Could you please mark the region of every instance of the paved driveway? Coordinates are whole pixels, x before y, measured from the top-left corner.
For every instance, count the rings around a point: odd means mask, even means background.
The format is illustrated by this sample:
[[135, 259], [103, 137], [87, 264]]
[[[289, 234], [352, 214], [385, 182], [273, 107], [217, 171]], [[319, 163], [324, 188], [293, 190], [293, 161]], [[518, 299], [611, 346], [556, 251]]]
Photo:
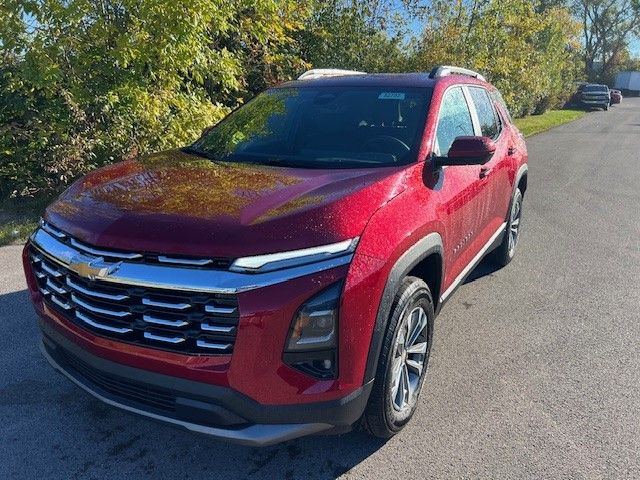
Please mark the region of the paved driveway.
[[261, 450], [224, 444], [122, 413], [98, 402], [52, 371], [38, 352], [36, 321], [28, 301], [20, 268], [20, 247], [0, 248], [0, 478], [14, 479], [123, 478], [193, 479], [208, 478], [389, 478], [640, 478], [640, 99], [627, 99], [609, 112], [595, 112], [578, 121], [530, 139], [530, 184], [525, 201], [525, 226], [517, 258], [502, 272], [481, 264], [466, 285], [459, 289], [437, 320], [431, 366], [416, 418], [400, 435], [385, 443], [356, 432], [339, 437], [308, 438]]

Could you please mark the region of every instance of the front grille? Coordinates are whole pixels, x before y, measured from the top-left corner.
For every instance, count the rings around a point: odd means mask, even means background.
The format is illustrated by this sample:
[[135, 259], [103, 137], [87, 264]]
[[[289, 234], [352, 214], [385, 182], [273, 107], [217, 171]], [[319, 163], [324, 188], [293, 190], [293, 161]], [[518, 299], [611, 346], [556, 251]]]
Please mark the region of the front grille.
[[39, 289], [47, 305], [75, 324], [102, 336], [148, 347], [191, 354], [230, 354], [233, 350], [239, 318], [237, 295], [176, 291], [141, 287], [84, 278], [49, 258], [32, 245], [29, 254]]
[[168, 412], [174, 412], [176, 409], [176, 396], [169, 391], [117, 377], [93, 368], [78, 358], [59, 348], [57, 350], [66, 367], [73, 369], [74, 371], [92, 384], [113, 395], [150, 406]]

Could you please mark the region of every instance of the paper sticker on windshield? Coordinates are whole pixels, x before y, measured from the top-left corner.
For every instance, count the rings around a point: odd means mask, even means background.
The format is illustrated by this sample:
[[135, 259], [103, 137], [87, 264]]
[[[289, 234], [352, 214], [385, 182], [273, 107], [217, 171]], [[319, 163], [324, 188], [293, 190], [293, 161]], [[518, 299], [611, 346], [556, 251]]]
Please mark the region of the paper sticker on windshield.
[[405, 98], [405, 93], [399, 92], [383, 92], [379, 94], [378, 99], [383, 100], [404, 100]]

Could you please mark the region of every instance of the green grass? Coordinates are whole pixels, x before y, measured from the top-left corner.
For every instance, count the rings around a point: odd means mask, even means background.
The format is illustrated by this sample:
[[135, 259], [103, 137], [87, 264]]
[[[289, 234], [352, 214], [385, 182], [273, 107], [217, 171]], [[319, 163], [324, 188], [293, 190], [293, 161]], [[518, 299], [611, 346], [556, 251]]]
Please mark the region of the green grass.
[[37, 221], [31, 221], [13, 222], [14, 221], [1, 225], [0, 226], [0, 246], [16, 243], [23, 243], [29, 235], [34, 231], [38, 223]]
[[0, 202], [0, 246], [16, 243], [22, 243], [36, 228], [39, 218], [47, 205], [51, 200], [53, 196], [42, 196], [34, 198], [22, 198], [10, 199]]
[[545, 131], [552, 128], [578, 119], [585, 115], [586, 112], [581, 110], [550, 110], [541, 115], [534, 115], [521, 118], [515, 120], [516, 125], [524, 135], [526, 137]]

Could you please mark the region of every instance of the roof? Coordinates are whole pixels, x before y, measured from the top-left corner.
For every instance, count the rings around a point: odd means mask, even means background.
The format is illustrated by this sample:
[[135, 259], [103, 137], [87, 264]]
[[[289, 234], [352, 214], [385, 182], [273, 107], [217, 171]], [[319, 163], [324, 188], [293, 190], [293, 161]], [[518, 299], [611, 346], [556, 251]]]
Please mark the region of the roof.
[[455, 83], [478, 84], [486, 85], [487, 83], [466, 75], [458, 75], [452, 74], [436, 78], [431, 78], [427, 72], [416, 72], [414, 73], [377, 73], [336, 76], [330, 76], [290, 81], [277, 86], [277, 87], [289, 87], [340, 86], [344, 87], [359, 86], [408, 88], [417, 87], [427, 87], [432, 88], [438, 83]]
[[437, 81], [442, 79], [429, 78], [429, 73], [377, 73], [375, 74], [367, 74], [336, 76], [332, 76], [300, 80], [296, 80], [284, 83], [282, 86], [310, 87], [313, 86], [383, 86], [406, 87], [433, 87]]

